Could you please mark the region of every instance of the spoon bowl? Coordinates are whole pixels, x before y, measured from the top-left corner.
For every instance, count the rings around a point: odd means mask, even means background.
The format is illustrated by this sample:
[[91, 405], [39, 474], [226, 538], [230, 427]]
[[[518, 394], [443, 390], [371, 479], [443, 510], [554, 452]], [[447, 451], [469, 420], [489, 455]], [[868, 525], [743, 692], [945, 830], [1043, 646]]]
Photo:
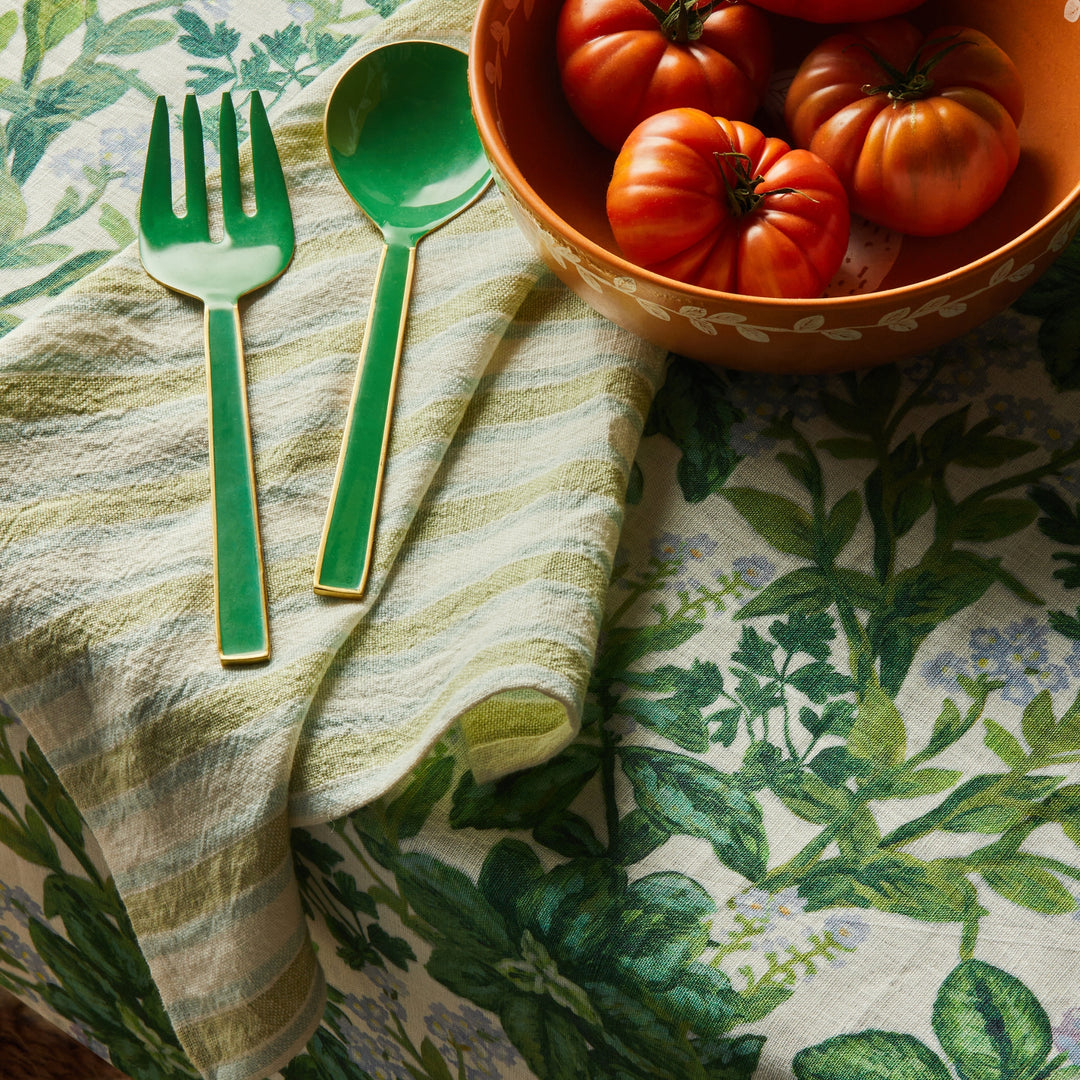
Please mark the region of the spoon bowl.
[[395, 388], [418, 241], [476, 201], [492, 178], [470, 108], [466, 53], [441, 43], [417, 40], [391, 43], [366, 53], [341, 76], [327, 103], [324, 124], [329, 161], [347, 192], [382, 234], [384, 243], [317, 561], [314, 588], [318, 594], [354, 598], [362, 597], [368, 578]]

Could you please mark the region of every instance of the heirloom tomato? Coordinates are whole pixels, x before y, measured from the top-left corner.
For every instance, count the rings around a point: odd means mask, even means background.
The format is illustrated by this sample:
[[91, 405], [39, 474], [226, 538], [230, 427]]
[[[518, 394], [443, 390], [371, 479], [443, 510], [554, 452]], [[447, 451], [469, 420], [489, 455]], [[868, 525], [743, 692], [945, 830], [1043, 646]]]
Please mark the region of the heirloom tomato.
[[571, 109], [591, 135], [611, 150], [618, 150], [629, 132], [645, 117], [673, 107], [694, 107], [738, 119], [750, 119], [766, 91], [772, 70], [772, 36], [766, 15], [752, 4], [721, 0], [603, 0], [565, 0], [557, 24], [556, 55], [564, 92]]
[[1017, 165], [1024, 96], [1020, 75], [1009, 57], [986, 35], [971, 28], [948, 26], [924, 35], [904, 19], [865, 23], [827, 39], [806, 57], [788, 90], [784, 112], [794, 144], [810, 149], [833, 165], [849, 193], [853, 212], [900, 233], [933, 236], [956, 231], [976, 219], [998, 199]]
[[617, 158], [607, 194], [607, 213], [616, 241], [627, 259], [653, 272], [708, 289], [771, 297], [810, 298], [821, 296], [846, 254], [850, 222], [847, 196], [833, 169], [807, 150], [795, 149], [746, 123], [712, 116], [698, 109], [674, 109], [654, 115], [635, 127]]
[[881, 19], [909, 11], [920, 5], [924, 0], [752, 0], [761, 8], [779, 14], [819, 23], [838, 23]]

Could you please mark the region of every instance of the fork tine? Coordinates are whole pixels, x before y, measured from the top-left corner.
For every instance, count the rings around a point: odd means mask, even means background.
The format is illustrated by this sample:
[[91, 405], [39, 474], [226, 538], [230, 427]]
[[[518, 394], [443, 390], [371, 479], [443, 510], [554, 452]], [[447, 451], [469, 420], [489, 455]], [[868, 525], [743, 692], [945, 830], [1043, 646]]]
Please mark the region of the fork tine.
[[202, 125], [196, 97], [187, 94], [183, 115], [183, 134], [186, 212], [184, 219], [193, 234], [208, 236], [208, 213]]
[[139, 212], [140, 228], [144, 234], [153, 235], [156, 228], [169, 218], [173, 218], [169, 119], [165, 96], [159, 96], [156, 101], [145, 163]]
[[250, 100], [250, 120], [253, 176], [255, 185], [256, 211], [273, 207], [289, 209], [288, 194], [280, 160], [269, 124], [265, 109], [258, 91], [253, 91]]
[[231, 96], [228, 92], [223, 92], [219, 117], [219, 140], [222, 208], [226, 232], [243, 221], [243, 215], [236, 121]]

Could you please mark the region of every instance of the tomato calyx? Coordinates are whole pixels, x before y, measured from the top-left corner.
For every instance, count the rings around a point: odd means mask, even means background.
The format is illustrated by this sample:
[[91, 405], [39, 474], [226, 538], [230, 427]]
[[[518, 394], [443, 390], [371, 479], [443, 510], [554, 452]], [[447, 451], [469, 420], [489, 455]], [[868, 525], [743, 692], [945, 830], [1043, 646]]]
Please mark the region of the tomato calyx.
[[[726, 196], [729, 208], [734, 217], [738, 218], [753, 212], [767, 196], [786, 194], [797, 194], [816, 202], [812, 197], [796, 188], [775, 188], [763, 193], [756, 190], [765, 179], [764, 175], [751, 176], [751, 160], [748, 155], [734, 151], [721, 152], [713, 151], [724, 182]], [[729, 170], [724, 168], [725, 160], [734, 176], [734, 183], [729, 177]]]
[[[895, 104], [924, 98], [930, 95], [934, 87], [934, 82], [930, 75], [933, 68], [946, 56], [963, 45], [977, 45], [975, 41], [968, 39], [955, 40], [958, 34], [926, 41], [916, 53], [907, 68], [903, 71], [888, 62], [863, 42], [857, 42], [847, 48], [858, 46], [864, 48], [885, 73], [890, 81], [880, 85], [865, 84], [859, 89], [868, 96], [886, 94]], [[947, 45], [928, 60], [923, 59], [925, 51], [939, 45]]]
[[666, 9], [654, 0], [639, 0], [642, 4], [658, 21], [662, 31], [667, 39], [678, 44], [686, 44], [697, 40], [702, 36], [705, 20], [725, 0], [712, 0], [699, 6], [698, 0], [673, 0]]

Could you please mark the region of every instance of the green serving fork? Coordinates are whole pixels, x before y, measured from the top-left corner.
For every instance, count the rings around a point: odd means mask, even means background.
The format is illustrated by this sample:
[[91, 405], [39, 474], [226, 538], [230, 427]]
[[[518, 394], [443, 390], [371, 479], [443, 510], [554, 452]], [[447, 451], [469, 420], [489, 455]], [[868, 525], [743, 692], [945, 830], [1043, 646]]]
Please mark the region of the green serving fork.
[[259, 528], [238, 301], [243, 296], [277, 278], [289, 264], [294, 250], [293, 222], [280, 161], [260, 96], [254, 91], [249, 107], [256, 209], [248, 215], [242, 205], [236, 120], [229, 93], [223, 94], [219, 122], [223, 237], [212, 242], [209, 229], [202, 126], [195, 96], [187, 96], [183, 116], [185, 215], [173, 213], [169, 117], [164, 97], [157, 99], [146, 159], [140, 207], [140, 256], [147, 273], [166, 287], [203, 301], [209, 406], [209, 443], [215, 602], [219, 656], [223, 665], [266, 660], [270, 653], [265, 577]]

